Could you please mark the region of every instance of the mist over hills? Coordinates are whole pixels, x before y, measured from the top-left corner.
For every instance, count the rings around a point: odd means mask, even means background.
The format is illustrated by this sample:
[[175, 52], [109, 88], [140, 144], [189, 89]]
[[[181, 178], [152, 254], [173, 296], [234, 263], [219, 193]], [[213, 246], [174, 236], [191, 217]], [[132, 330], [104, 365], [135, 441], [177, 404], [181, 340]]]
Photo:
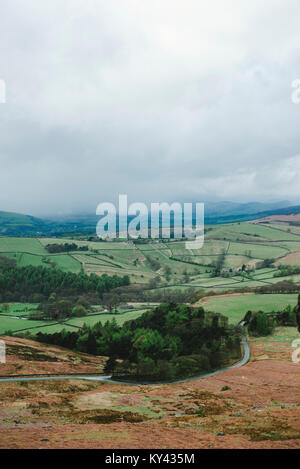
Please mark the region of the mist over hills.
[[[0, 211], [0, 236], [53, 236], [66, 233], [86, 232], [95, 233], [96, 225], [100, 217], [95, 214], [75, 214], [63, 216], [51, 217], [47, 219], [43, 219], [28, 215], [11, 212]], [[288, 201], [284, 201], [269, 203], [254, 202], [244, 203], [238, 203], [227, 201], [222, 202], [209, 202], [205, 203], [205, 224], [211, 224], [226, 223], [238, 221], [246, 221], [273, 215], [283, 214], [300, 213], [300, 205], [293, 205]]]
[[223, 214], [226, 215], [243, 215], [252, 214], [265, 211], [274, 210], [280, 209], [292, 206], [290, 201], [285, 200], [283, 201], [268, 203], [256, 202], [240, 203], [228, 201], [216, 202], [205, 202], [205, 213], [209, 216], [215, 216]]

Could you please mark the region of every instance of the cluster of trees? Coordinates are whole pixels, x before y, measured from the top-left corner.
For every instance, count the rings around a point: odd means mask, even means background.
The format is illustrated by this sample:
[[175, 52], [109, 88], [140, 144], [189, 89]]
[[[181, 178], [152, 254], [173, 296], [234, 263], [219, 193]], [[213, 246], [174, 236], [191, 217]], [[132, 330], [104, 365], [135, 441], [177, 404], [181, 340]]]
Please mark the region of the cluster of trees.
[[[165, 286], [161, 285], [161, 278], [157, 276], [148, 282], [147, 288], [143, 285], [132, 284], [128, 287], [120, 287], [112, 292], [118, 296], [120, 303], [125, 303], [130, 301], [145, 302], [168, 303], [168, 302], [181, 303], [190, 303], [198, 288], [194, 287], [171, 289], [166, 285]], [[156, 290], [151, 290], [156, 288]]]
[[250, 335], [257, 336], [264, 336], [271, 335], [273, 331], [274, 327], [274, 322], [272, 318], [272, 317], [261, 311], [259, 311], [253, 315], [248, 326], [248, 330], [250, 334]]
[[164, 275], [168, 283], [170, 281], [172, 272], [171, 268], [169, 266], [165, 266], [164, 269]]
[[88, 311], [88, 307], [85, 303], [81, 302], [79, 298], [75, 304], [69, 299], [63, 299], [57, 300], [50, 297], [50, 301], [40, 304], [37, 310], [33, 310], [29, 315], [29, 319], [35, 320], [39, 320], [60, 321], [65, 320], [69, 318], [76, 317], [82, 317], [87, 315]]
[[296, 307], [292, 307], [291, 305], [288, 305], [284, 310], [279, 312], [275, 313], [275, 318], [273, 313], [270, 314], [274, 316], [275, 325], [286, 326], [297, 326], [296, 315]]
[[262, 262], [257, 265], [257, 268], [267, 268], [274, 267], [274, 265], [275, 259], [273, 258], [267, 258], [262, 261]]
[[300, 273], [300, 268], [299, 266], [287, 265], [280, 265], [278, 269], [278, 271], [273, 274], [273, 277], [280, 277], [287, 276]]
[[213, 267], [212, 274], [211, 272], [211, 277], [215, 277], [220, 276], [225, 263], [226, 257], [226, 251], [223, 249], [221, 253], [219, 254], [217, 258], [212, 265]]
[[161, 267], [161, 266], [158, 260], [154, 258], [149, 256], [145, 256], [150, 265], [150, 268], [155, 271], [158, 271]]
[[275, 327], [280, 326], [297, 326], [295, 307], [291, 307], [291, 305], [289, 305], [282, 311], [267, 313], [260, 311], [253, 314], [252, 315], [250, 311], [246, 314], [250, 313], [251, 319], [248, 326], [248, 330], [251, 335], [256, 336], [262, 336], [271, 335], [273, 332]]
[[177, 305], [173, 303], [163, 304], [151, 311], [146, 312], [138, 319], [126, 322], [123, 326], [119, 326], [115, 320], [104, 324], [100, 322], [91, 327], [85, 326], [78, 332], [71, 332], [63, 331], [59, 333], [51, 334], [38, 333], [36, 337], [41, 342], [58, 345], [88, 353], [108, 356], [107, 370], [113, 373], [114, 377], [129, 379], [167, 380], [180, 378], [216, 369], [227, 364], [231, 361], [240, 358], [241, 353], [239, 328], [228, 325], [227, 318], [219, 314], [205, 312], [203, 308], [192, 308], [185, 305]]
[[152, 242], [152, 240], [150, 239], [136, 238], [138, 239], [133, 239], [131, 240], [134, 245], [143, 245], [148, 244]]
[[265, 294], [280, 293], [296, 293], [299, 291], [299, 287], [291, 280], [283, 280], [285, 281], [278, 282], [274, 284], [261, 286], [254, 289], [255, 293]]
[[93, 293], [99, 297], [115, 288], [122, 286], [126, 286], [130, 284], [130, 278], [126, 275], [121, 277], [116, 275], [110, 276], [105, 274], [100, 277], [94, 274], [88, 275], [82, 272], [78, 274], [67, 272], [54, 268], [47, 268], [40, 266], [36, 267], [34, 266], [18, 267], [13, 263], [0, 263], [0, 302], [19, 301], [28, 301], [39, 302], [49, 298], [53, 292], [62, 297], [67, 297], [71, 295], [75, 295], [89, 293]]
[[77, 244], [73, 243], [60, 243], [62, 244], [56, 243], [52, 243], [54, 244], [49, 244], [46, 246], [46, 250], [50, 253], [58, 253], [76, 251], [88, 251], [88, 247], [87, 245], [79, 247]]
[[196, 289], [192, 287], [188, 287], [190, 288], [180, 289], [180, 288], [172, 290], [163, 288], [157, 290], [153, 292], [149, 291], [144, 291], [144, 295], [145, 301], [150, 302], [166, 303], [170, 302], [181, 303], [191, 302], [191, 300], [195, 293]]

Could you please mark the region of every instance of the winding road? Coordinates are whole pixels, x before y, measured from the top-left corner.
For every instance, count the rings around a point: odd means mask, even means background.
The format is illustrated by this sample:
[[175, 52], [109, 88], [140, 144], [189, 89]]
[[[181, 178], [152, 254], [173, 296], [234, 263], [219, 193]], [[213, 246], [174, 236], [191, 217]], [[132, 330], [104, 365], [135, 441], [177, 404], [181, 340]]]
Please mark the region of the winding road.
[[[243, 358], [238, 362], [228, 367], [217, 370], [213, 372], [207, 373], [176, 381], [152, 382], [143, 381], [138, 382], [113, 380], [111, 376], [107, 376], [73, 375], [59, 376], [27, 377], [0, 378], [0, 383], [16, 382], [25, 381], [37, 381], [52, 380], [73, 379], [99, 381], [125, 385], [160, 385], [177, 384], [189, 382], [217, 375], [219, 374], [244, 365], [249, 361], [250, 355], [250, 349], [245, 335], [243, 331], [242, 336], [242, 342], [244, 353]], [[240, 326], [243, 327], [243, 324]]]

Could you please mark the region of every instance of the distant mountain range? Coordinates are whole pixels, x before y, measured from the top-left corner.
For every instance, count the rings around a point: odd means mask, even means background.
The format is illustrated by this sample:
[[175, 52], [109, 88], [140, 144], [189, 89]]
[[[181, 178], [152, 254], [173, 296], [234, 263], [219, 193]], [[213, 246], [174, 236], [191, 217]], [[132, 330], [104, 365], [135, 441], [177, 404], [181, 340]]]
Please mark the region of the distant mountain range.
[[[0, 235], [5, 236], [53, 236], [62, 234], [80, 232], [93, 234], [100, 216], [92, 214], [84, 214], [52, 217], [49, 219], [44, 219], [22, 214], [10, 212], [0, 211]], [[300, 205], [294, 206], [287, 201], [283, 201], [276, 203], [267, 203], [253, 202], [241, 204], [228, 201], [224, 202], [215, 203], [207, 202], [205, 205], [205, 224], [216, 224], [252, 220], [269, 216], [283, 214], [300, 213]]]
[[239, 203], [228, 201], [223, 201], [221, 202], [215, 202], [217, 203], [209, 202], [205, 202], [205, 213], [210, 217], [221, 215], [223, 214], [227, 216], [242, 215], [247, 215], [265, 211], [270, 211], [290, 207], [292, 204], [288, 201], [282, 201], [274, 203], [248, 202], [250, 203]]

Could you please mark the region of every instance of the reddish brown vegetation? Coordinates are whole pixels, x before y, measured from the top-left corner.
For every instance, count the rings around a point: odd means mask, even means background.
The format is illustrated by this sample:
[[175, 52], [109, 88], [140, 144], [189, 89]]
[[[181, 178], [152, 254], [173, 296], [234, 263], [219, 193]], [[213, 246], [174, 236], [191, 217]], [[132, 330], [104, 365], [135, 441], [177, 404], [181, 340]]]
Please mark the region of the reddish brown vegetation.
[[[27, 383], [0, 384], [0, 448], [216, 448], [300, 448], [300, 364], [291, 362], [291, 344], [259, 340], [251, 343], [252, 358], [249, 364], [209, 378], [188, 383], [160, 386], [126, 386], [85, 381], [54, 381]], [[29, 343], [19, 340], [20, 347]], [[54, 366], [56, 362], [51, 361], [49, 366]]]

